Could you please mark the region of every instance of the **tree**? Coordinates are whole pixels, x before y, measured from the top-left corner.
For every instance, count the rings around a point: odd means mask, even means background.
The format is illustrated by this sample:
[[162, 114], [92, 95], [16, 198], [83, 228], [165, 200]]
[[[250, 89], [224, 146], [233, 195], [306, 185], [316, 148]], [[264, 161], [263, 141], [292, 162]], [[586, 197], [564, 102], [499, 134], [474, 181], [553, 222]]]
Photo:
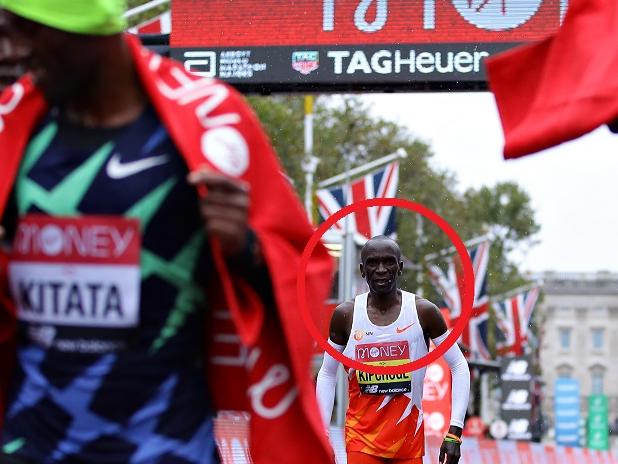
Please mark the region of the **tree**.
[[[161, 14], [170, 9], [170, 2], [157, 6], [146, 11], [133, 16], [128, 19], [129, 26], [135, 26], [142, 23], [147, 21]], [[127, 0], [127, 10], [129, 10], [136, 7], [149, 2], [150, 0]]]
[[[441, 215], [456, 229], [463, 241], [488, 232], [495, 237], [490, 260], [490, 293], [497, 294], [513, 288], [525, 281], [512, 257], [512, 250], [521, 250], [533, 243], [532, 238], [540, 227], [535, 221], [529, 197], [520, 187], [513, 183], [502, 183], [492, 187], [483, 187], [478, 190], [470, 189], [463, 194], [457, 192], [455, 175], [449, 171], [436, 169], [429, 164], [432, 156], [430, 147], [413, 136], [408, 129], [396, 123], [373, 116], [369, 107], [357, 97], [319, 97], [316, 103], [314, 128], [314, 154], [320, 158], [315, 180], [325, 179], [344, 171], [344, 153], [352, 158], [352, 166], [360, 165], [404, 147], [409, 156], [400, 165], [399, 197], [421, 203]], [[303, 98], [294, 96], [250, 97], [250, 101], [271, 138], [288, 175], [294, 180], [296, 189], [302, 195], [305, 186], [301, 165], [303, 155]], [[451, 246], [449, 240], [439, 228], [427, 220], [423, 221], [423, 242], [418, 246], [417, 226], [418, 214], [398, 210], [398, 237], [405, 254], [412, 262], [424, 264], [424, 256]], [[434, 300], [438, 296], [423, 272], [423, 293]], [[416, 270], [409, 270], [404, 277], [404, 284], [409, 288], [416, 288]]]
[[477, 190], [469, 189], [463, 194], [466, 207], [463, 211], [465, 216], [464, 223], [470, 225], [476, 226], [489, 233], [493, 238], [490, 260], [489, 272], [493, 277], [489, 283], [489, 293], [495, 295], [503, 293], [525, 283], [519, 272], [518, 267], [511, 257], [514, 251], [524, 252], [536, 243], [534, 236], [541, 228], [535, 221], [534, 212], [530, 205], [530, 196], [513, 182], [497, 183], [493, 188], [484, 186]]

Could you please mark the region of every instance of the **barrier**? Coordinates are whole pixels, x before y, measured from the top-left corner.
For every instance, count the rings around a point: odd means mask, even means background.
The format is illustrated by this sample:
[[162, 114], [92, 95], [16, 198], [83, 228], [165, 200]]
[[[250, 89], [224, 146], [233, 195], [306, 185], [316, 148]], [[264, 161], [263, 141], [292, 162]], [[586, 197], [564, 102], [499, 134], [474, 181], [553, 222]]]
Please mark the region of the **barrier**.
[[[618, 464], [618, 459], [611, 452], [558, 446], [520, 441], [516, 442], [506, 440], [498, 441], [486, 439], [469, 438], [464, 439], [462, 447], [462, 456], [459, 464]], [[215, 422], [215, 438], [221, 454], [223, 464], [252, 464], [249, 449], [248, 432], [249, 415], [245, 412], [234, 412], [226, 411], [220, 412]], [[330, 427], [330, 438], [336, 457], [337, 464], [346, 464], [345, 447], [342, 427]], [[437, 464], [441, 442], [440, 437], [427, 437], [424, 464]]]

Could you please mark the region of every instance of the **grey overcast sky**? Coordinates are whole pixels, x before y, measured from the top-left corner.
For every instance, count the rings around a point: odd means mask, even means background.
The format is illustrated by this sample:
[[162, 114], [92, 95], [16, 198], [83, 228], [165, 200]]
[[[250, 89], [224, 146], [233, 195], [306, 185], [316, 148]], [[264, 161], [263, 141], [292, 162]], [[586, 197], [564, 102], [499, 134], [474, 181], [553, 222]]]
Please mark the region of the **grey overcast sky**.
[[611, 134], [606, 126], [572, 142], [516, 160], [505, 161], [502, 156], [503, 136], [492, 93], [471, 93], [375, 94], [362, 97], [372, 105], [374, 114], [405, 125], [414, 134], [429, 144], [434, 152], [434, 166], [446, 168], [455, 173], [458, 179], [458, 190], [494, 184], [500, 181], [515, 181], [529, 193], [536, 217], [542, 228], [537, 237], [542, 241], [519, 259], [522, 271], [592, 272], [601, 270], [618, 272], [618, 135]]

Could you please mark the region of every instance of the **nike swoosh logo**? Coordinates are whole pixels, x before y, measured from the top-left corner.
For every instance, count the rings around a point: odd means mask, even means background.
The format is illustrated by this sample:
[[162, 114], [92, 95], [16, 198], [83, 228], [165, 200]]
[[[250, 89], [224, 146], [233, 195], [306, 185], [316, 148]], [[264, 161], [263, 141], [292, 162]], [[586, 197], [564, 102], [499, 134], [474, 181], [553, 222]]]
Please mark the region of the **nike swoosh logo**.
[[3, 453], [9, 454], [9, 455], [14, 453], [20, 449], [25, 445], [26, 441], [25, 439], [20, 437], [8, 443], [7, 443], [1, 448]]
[[397, 333], [401, 333], [404, 332], [416, 323], [412, 323], [402, 328], [401, 327], [397, 327], [396, 330]]
[[136, 174], [143, 171], [166, 163], [169, 158], [166, 154], [125, 163], [121, 163], [119, 154], [115, 153], [106, 165], [106, 172], [109, 177], [113, 179], [122, 179]]

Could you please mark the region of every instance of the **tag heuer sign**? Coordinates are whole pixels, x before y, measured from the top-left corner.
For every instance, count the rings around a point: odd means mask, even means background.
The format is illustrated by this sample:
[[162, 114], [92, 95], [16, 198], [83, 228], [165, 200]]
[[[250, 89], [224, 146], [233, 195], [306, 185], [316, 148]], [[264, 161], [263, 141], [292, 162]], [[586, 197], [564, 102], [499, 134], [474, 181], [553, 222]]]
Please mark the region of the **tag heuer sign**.
[[304, 75], [308, 75], [319, 67], [319, 51], [295, 51], [292, 55], [292, 68], [297, 71]]

